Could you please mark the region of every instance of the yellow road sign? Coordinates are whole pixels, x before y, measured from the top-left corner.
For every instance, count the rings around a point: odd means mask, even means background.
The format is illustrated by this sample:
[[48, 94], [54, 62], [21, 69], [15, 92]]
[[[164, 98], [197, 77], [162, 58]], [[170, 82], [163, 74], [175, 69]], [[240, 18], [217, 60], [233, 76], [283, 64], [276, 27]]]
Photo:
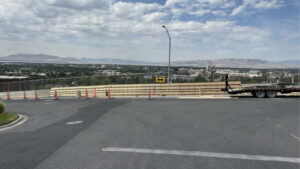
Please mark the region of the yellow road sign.
[[165, 77], [156, 77], [156, 83], [165, 83]]

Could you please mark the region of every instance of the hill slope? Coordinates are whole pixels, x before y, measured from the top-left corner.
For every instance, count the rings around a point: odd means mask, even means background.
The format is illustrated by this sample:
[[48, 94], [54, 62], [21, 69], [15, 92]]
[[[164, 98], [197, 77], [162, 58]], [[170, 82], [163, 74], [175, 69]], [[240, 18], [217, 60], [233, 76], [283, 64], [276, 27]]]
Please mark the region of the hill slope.
[[[14, 62], [37, 63], [59, 63], [82, 64], [126, 64], [131, 65], [129, 64], [136, 65], [167, 65], [167, 63], [161, 63], [155, 62], [157, 63], [146, 62], [131, 60], [122, 59], [100, 58], [65, 58], [56, 56], [41, 54], [17, 54], [15, 55], [11, 55], [4, 57], [0, 57], [0, 62]], [[275, 62], [257, 59], [230, 59], [203, 60], [179, 61], [175, 61], [170, 64], [173, 66], [187, 66], [202, 67], [211, 66], [220, 67], [243, 68], [300, 68], [300, 61], [289, 61]]]
[[232, 59], [225, 59], [205, 60], [198, 60], [186, 61], [182, 61], [172, 62], [172, 65], [184, 66], [188, 66], [205, 67], [211, 65], [209, 66], [222, 67], [243, 68], [287, 68], [296, 67], [296, 66], [284, 63], [279, 62], [275, 62], [257, 59], [234, 59], [230, 58]]
[[65, 58], [56, 56], [41, 54], [18, 54], [14, 55], [10, 55], [5, 57], [0, 57], [0, 62], [16, 62], [35, 63], [65, 63], [84, 64], [145, 64], [145, 62], [141, 62], [132, 60], [120, 59], [100, 58]]

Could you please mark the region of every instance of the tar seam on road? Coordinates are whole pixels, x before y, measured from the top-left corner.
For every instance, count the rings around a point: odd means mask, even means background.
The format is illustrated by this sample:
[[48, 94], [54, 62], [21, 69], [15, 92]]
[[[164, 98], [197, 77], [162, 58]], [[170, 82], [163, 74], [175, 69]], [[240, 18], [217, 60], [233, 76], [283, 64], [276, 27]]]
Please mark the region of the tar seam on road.
[[172, 155], [190, 156], [205, 157], [223, 158], [232, 159], [252, 160], [261, 161], [272, 161], [281, 162], [296, 163], [300, 164], [300, 158], [284, 157], [275, 156], [255, 155], [238, 154], [224, 153], [207, 152], [195, 151], [187, 151], [173, 150], [153, 149], [146, 149], [132, 148], [112, 147], [107, 147], [102, 149], [102, 151], [107, 152], [117, 152], [136, 153], [151, 154]]
[[[260, 112], [259, 112], [257, 108], [255, 108], [256, 112], [257, 112], [262, 115], [265, 119], [269, 120], [271, 124], [272, 123], [274, 125], [278, 128], [284, 131], [285, 132], [287, 131], [283, 129], [280, 124], [277, 123], [272, 120], [271, 118]], [[296, 138], [299, 142], [300, 140], [300, 138], [295, 135], [296, 134], [290, 133], [289, 132], [290, 136], [292, 136], [295, 140]]]
[[295, 135], [292, 133], [290, 133], [291, 136], [300, 141], [300, 138]]

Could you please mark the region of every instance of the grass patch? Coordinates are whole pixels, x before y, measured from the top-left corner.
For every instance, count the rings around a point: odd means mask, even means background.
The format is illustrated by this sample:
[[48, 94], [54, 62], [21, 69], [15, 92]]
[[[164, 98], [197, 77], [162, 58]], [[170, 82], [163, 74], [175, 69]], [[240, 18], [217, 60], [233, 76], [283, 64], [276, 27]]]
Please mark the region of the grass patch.
[[3, 125], [8, 124], [18, 119], [19, 117], [19, 115], [12, 113], [6, 113], [2, 114], [4, 115], [0, 114], [0, 126]]

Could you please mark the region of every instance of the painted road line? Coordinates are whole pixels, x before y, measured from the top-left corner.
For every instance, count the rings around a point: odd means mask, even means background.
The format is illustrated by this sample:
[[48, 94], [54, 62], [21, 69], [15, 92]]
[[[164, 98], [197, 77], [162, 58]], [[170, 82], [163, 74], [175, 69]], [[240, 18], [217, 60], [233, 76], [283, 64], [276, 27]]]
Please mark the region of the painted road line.
[[146, 149], [132, 148], [112, 147], [107, 147], [102, 149], [102, 151], [107, 152], [120, 152], [135, 153], [152, 154], [173, 155], [187, 156], [208, 157], [217, 158], [238, 159], [246, 160], [267, 161], [283, 162], [292, 163], [299, 163], [300, 165], [300, 158], [286, 157], [273, 156], [255, 155], [238, 154], [224, 153], [205, 152], [197, 151], [187, 151], [173, 150], [153, 149]]
[[292, 133], [290, 133], [291, 136], [300, 141], [300, 138], [295, 135]]
[[84, 121], [79, 120], [77, 121], [70, 121], [65, 124], [69, 125], [73, 125], [82, 123]]

